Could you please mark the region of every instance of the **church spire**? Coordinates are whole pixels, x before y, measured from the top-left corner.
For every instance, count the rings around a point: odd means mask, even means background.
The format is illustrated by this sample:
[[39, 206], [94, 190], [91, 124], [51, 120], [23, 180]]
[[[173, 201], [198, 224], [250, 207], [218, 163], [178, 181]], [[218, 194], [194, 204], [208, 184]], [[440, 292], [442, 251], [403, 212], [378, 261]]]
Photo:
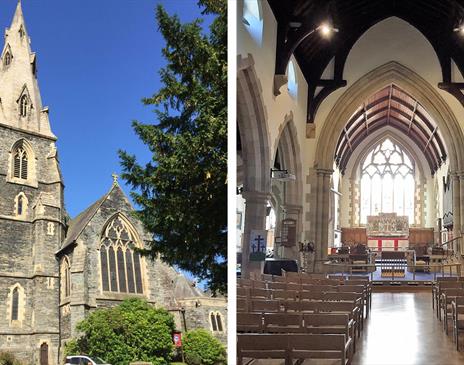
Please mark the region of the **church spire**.
[[30, 39], [27, 33], [21, 1], [18, 1], [16, 8], [10, 27], [5, 30], [5, 41], [2, 53], [0, 59], [0, 123], [25, 130], [45, 135], [54, 138], [49, 125], [47, 108], [43, 108], [37, 79], [36, 55], [31, 50]]

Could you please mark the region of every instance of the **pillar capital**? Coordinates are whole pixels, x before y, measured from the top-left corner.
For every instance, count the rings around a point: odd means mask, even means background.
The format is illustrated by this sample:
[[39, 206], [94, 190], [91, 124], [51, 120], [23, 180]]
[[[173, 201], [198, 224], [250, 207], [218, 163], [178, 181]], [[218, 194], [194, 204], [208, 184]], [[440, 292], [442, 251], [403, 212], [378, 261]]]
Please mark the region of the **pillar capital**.
[[328, 177], [332, 175], [334, 171], [335, 170], [330, 169], [318, 168], [316, 168], [316, 172], [318, 176]]
[[270, 193], [261, 192], [257, 191], [244, 191], [242, 192], [242, 196], [248, 203], [251, 202], [260, 203], [267, 202], [270, 198]]

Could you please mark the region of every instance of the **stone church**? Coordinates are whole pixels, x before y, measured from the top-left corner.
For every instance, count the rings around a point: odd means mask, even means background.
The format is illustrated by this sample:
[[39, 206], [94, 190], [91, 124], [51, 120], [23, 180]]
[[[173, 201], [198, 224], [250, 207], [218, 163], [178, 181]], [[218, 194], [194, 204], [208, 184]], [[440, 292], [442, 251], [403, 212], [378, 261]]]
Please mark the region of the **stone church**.
[[0, 61], [0, 280], [0, 351], [9, 351], [28, 364], [62, 364], [63, 345], [76, 334], [75, 327], [89, 312], [98, 308], [117, 305], [123, 299], [133, 297], [145, 299], [172, 312], [181, 331], [199, 327], [209, 328], [224, 343], [226, 338], [226, 301], [222, 298], [214, 298], [199, 289], [173, 268], [157, 260], [142, 257], [132, 248], [143, 247], [150, 238], [141, 225], [131, 214], [133, 207], [119, 186], [116, 177], [107, 193], [74, 219], [69, 219], [64, 206], [64, 187], [56, 146], [57, 139], [50, 127], [48, 108], [43, 106], [37, 80], [36, 54], [32, 50], [19, 1], [11, 26], [5, 31], [5, 41]]

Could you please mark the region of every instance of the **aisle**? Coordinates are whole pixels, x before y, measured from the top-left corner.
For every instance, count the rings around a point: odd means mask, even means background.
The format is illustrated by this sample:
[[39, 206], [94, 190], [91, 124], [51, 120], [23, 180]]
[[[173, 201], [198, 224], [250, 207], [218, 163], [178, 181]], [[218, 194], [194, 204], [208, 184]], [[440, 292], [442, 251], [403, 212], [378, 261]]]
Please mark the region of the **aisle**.
[[431, 299], [431, 293], [420, 292], [418, 293], [374, 293], [371, 313], [369, 319], [365, 323], [365, 327], [358, 344], [358, 348], [353, 360], [353, 365], [464, 365], [464, 346], [461, 342], [462, 350], [458, 353], [452, 340], [452, 335], [446, 336], [441, 323], [432, 312]]

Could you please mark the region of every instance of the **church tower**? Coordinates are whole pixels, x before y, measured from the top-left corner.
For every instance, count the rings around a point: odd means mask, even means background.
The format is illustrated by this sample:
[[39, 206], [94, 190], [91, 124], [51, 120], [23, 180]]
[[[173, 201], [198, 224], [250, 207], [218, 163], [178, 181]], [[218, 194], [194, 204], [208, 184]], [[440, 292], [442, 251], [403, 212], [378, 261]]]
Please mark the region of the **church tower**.
[[56, 138], [50, 128], [47, 107], [43, 107], [38, 85], [36, 55], [32, 52], [20, 2], [18, 4], [11, 25], [5, 32], [4, 44], [0, 59], [0, 350], [7, 350], [30, 363], [30, 359], [34, 359], [34, 364], [57, 364], [59, 350], [59, 266], [55, 256], [64, 235], [64, 219], [63, 186], [55, 144]]

